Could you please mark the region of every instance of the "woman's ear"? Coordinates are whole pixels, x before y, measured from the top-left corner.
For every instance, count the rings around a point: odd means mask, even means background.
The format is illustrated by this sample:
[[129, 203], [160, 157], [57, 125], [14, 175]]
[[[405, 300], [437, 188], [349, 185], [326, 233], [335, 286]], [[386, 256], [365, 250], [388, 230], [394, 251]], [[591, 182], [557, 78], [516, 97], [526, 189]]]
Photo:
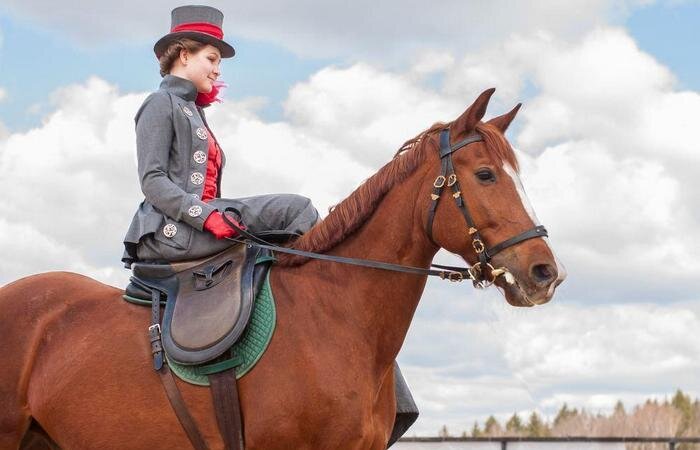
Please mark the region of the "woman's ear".
[[472, 105], [468, 107], [460, 117], [456, 119], [451, 127], [452, 133], [455, 139], [456, 140], [471, 133], [485, 114], [489, 101], [495, 90], [495, 88], [491, 88], [481, 93], [477, 98]]
[[179, 58], [182, 65], [186, 66], [187, 64], [188, 59], [190, 55], [187, 49], [185, 48], [184, 48], [180, 50]]

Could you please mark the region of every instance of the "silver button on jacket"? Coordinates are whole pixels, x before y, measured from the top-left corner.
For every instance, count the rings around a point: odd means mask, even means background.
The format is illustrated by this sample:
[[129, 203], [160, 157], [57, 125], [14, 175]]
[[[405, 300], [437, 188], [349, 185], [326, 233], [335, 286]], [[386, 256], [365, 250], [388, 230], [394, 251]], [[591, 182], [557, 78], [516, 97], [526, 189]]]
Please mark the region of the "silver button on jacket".
[[206, 161], [207, 157], [206, 153], [200, 150], [199, 150], [194, 153], [193, 158], [195, 162], [199, 164], [203, 164]]
[[166, 237], [171, 238], [175, 236], [177, 232], [177, 227], [173, 224], [166, 224], [163, 228], [163, 233]]
[[195, 206], [190, 207], [188, 211], [188, 215], [191, 217], [196, 217], [200, 216], [202, 212], [202, 208], [198, 205], [193, 205]]

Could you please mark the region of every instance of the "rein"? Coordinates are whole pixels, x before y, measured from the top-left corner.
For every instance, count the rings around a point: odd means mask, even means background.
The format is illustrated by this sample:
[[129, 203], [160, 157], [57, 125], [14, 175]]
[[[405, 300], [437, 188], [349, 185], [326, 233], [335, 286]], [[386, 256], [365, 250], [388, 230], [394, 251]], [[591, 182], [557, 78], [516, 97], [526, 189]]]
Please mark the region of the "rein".
[[[419, 275], [435, 276], [453, 282], [460, 282], [466, 279], [472, 280], [475, 287], [484, 288], [493, 284], [498, 276], [504, 276], [507, 283], [512, 284], [516, 281], [506, 267], [495, 268], [490, 264], [491, 258], [502, 250], [529, 239], [549, 236], [544, 226], [538, 225], [530, 229], [489, 248], [486, 247], [468, 209], [455, 173], [452, 158], [454, 152], [475, 142], [483, 141], [483, 136], [477, 133], [471, 135], [450, 147], [449, 127], [441, 131], [439, 153], [441, 160], [441, 173], [433, 183], [432, 202], [429, 208], [427, 227], [428, 236], [433, 243], [432, 229], [434, 218], [444, 186], [451, 187], [453, 197], [468, 226], [468, 233], [479, 261], [470, 267], [460, 267], [431, 264], [429, 269], [371, 260], [323, 254], [282, 247], [266, 241], [246, 231], [228, 219], [226, 212], [232, 212], [240, 218], [240, 212], [232, 207], [227, 207], [222, 215], [224, 221], [238, 233], [239, 237], [226, 239], [239, 243], [287, 254], [345, 264]], [[489, 269], [491, 279], [487, 279], [485, 268]]]
[[227, 207], [222, 215], [224, 221], [236, 231], [241, 238], [225, 238], [232, 241], [245, 244], [251, 247], [256, 247], [293, 255], [339, 263], [393, 271], [421, 275], [436, 276], [443, 279], [455, 282], [463, 281], [465, 279], [470, 279], [474, 280], [471, 268], [449, 266], [434, 264], [430, 266], [437, 269], [427, 269], [378, 261], [347, 257], [323, 254], [282, 247], [266, 241], [244, 230], [228, 219], [226, 212], [232, 212], [236, 214], [240, 217], [239, 211], [232, 207]]

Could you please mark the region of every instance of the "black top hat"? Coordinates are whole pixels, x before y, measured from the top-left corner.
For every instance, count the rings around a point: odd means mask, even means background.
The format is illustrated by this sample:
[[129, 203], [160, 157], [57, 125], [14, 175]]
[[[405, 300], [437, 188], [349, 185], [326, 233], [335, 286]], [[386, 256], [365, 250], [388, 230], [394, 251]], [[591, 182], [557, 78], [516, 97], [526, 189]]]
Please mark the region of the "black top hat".
[[164, 36], [155, 43], [154, 51], [158, 59], [165, 51], [170, 43], [179, 38], [189, 38], [215, 46], [220, 50], [222, 58], [229, 58], [234, 56], [235, 52], [234, 48], [223, 40], [223, 33], [222, 29], [223, 17], [223, 13], [217, 9], [209, 6], [191, 5], [177, 7], [171, 11], [172, 18], [170, 33]]

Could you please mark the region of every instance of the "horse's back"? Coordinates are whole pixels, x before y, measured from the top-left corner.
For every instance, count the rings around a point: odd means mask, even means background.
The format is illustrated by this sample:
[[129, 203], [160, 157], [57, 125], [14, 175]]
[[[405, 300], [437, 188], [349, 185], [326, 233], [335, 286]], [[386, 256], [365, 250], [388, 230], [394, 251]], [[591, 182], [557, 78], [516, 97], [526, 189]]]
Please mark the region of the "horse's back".
[[[11, 310], [23, 310], [32, 315], [57, 306], [59, 302], [65, 305], [73, 301], [79, 301], [87, 296], [105, 296], [109, 292], [118, 297], [123, 291], [83, 275], [71, 272], [57, 271], [30, 275], [14, 281], [0, 287], [0, 310], [4, 313]], [[71, 293], [71, 297], [64, 296]]]

